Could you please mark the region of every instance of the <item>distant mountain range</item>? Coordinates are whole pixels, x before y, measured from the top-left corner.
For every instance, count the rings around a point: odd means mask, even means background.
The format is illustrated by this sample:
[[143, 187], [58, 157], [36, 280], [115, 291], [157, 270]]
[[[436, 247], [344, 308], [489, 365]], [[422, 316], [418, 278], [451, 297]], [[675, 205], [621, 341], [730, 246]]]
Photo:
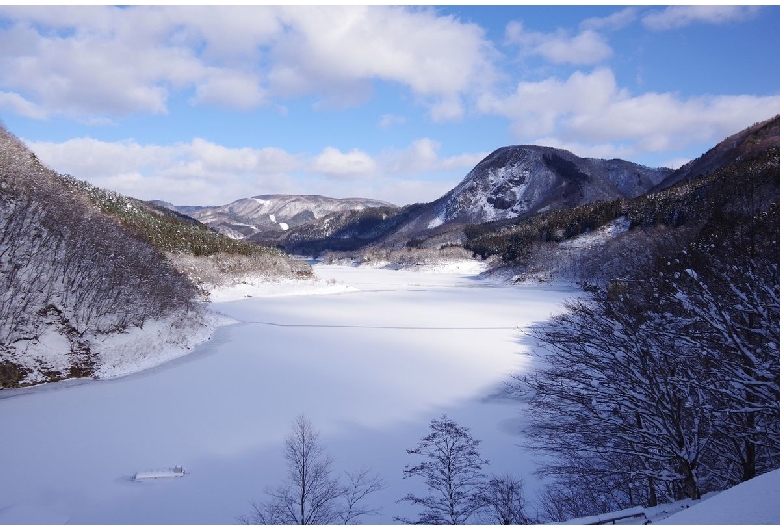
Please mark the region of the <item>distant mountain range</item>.
[[167, 203], [157, 203], [192, 217], [231, 237], [244, 238], [257, 243], [277, 245], [291, 252], [318, 253], [327, 250], [352, 250], [371, 244], [399, 247], [414, 239], [426, 239], [448, 231], [454, 226], [514, 218], [550, 209], [571, 207], [597, 200], [635, 197], [656, 186], [673, 172], [669, 168], [653, 169], [618, 159], [608, 160], [581, 158], [567, 151], [541, 146], [511, 146], [498, 149], [485, 158], [452, 190], [436, 201], [399, 208], [385, 202], [367, 199], [334, 199], [318, 196], [260, 195], [221, 206], [174, 206]]
[[321, 219], [329, 214], [346, 211], [358, 211], [371, 207], [394, 207], [389, 203], [377, 200], [357, 198], [336, 199], [317, 195], [258, 195], [253, 197], [241, 199], [222, 206], [177, 206], [161, 201], [151, 201], [154, 203], [189, 216], [234, 239], [245, 239], [260, 234], [260, 238], [277, 239], [290, 229]]

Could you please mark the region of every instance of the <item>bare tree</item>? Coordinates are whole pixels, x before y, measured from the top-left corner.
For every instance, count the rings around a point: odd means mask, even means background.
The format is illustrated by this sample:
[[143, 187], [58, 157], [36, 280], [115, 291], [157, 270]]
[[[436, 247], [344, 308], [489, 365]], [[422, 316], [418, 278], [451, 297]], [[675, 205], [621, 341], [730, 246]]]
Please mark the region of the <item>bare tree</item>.
[[719, 468], [733, 468], [732, 477], [723, 477], [731, 482], [748, 480], [776, 466], [780, 451], [780, 357], [778, 349], [780, 342], [780, 252], [776, 244], [776, 237], [780, 227], [780, 209], [776, 205], [743, 225], [733, 235], [689, 247], [688, 251], [671, 262], [659, 290], [667, 310], [679, 314], [690, 314], [697, 328], [688, 327], [682, 331], [696, 340], [709, 378], [713, 395], [712, 404], [721, 417], [715, 442], [725, 461]]
[[344, 487], [344, 491], [342, 501], [342, 507], [338, 514], [339, 522], [343, 524], [355, 524], [360, 522], [359, 517], [369, 515], [376, 515], [380, 513], [380, 509], [369, 505], [365, 503], [366, 497], [376, 492], [386, 488], [386, 484], [384, 480], [381, 476], [374, 474], [373, 475], [369, 469], [363, 468], [355, 473], [345, 472], [349, 483]]
[[688, 497], [695, 499], [703, 492], [722, 489], [776, 467], [780, 459], [780, 365], [778, 324], [780, 317], [780, 254], [776, 242], [780, 219], [780, 210], [775, 206], [751, 220], [733, 223], [737, 228], [724, 229], [724, 221], [676, 256], [665, 259], [639, 281], [630, 282], [592, 300], [568, 304], [568, 312], [537, 328], [534, 333], [548, 352], [536, 351], [542, 361], [535, 377], [527, 378], [531, 390], [533, 434], [530, 445], [555, 454], [543, 471], [567, 481], [551, 495], [564, 502], [568, 514], [590, 507], [609, 505], [611, 509]]
[[481, 514], [485, 523], [506, 525], [517, 524], [535, 524], [534, 520], [527, 515], [526, 510], [527, 505], [524, 495], [524, 481], [507, 473], [499, 476], [495, 474], [487, 481], [482, 489], [483, 510]]
[[399, 517], [395, 519], [406, 524], [466, 524], [469, 520], [484, 504], [482, 489], [485, 479], [482, 469], [489, 462], [481, 457], [478, 448], [480, 441], [473, 438], [468, 428], [460, 426], [444, 414], [438, 419], [433, 419], [430, 424], [430, 433], [422, 439], [416, 448], [407, 450], [408, 454], [423, 457], [423, 461], [416, 465], [406, 465], [404, 471], [404, 479], [416, 476], [423, 478], [430, 494], [422, 497], [409, 493], [398, 502], [409, 502], [415, 505], [420, 505], [424, 508], [416, 520]]
[[[655, 313], [639, 291], [619, 300], [610, 300], [603, 296], [593, 300], [568, 303], [568, 312], [537, 328], [533, 332], [548, 351], [536, 350], [543, 361], [535, 376], [526, 381], [533, 390], [531, 417], [533, 432], [529, 445], [556, 456], [544, 467], [546, 472], [555, 475], [577, 474], [585, 481], [596, 474], [620, 476], [631, 481], [619, 480], [633, 489], [625, 491], [626, 502], [656, 503], [658, 482], [678, 482], [684, 490], [677, 495], [696, 499], [700, 494], [701, 473], [713, 433], [713, 418], [697, 350], [673, 331], [679, 324], [676, 319]], [[637, 496], [639, 480], [644, 482], [646, 494]]]
[[343, 484], [338, 478], [334, 478], [332, 470], [333, 460], [326, 452], [319, 440], [319, 433], [305, 416], [301, 415], [294, 420], [291, 433], [285, 441], [285, 457], [288, 469], [288, 478], [281, 486], [266, 489], [267, 500], [263, 502], [253, 502], [250, 514], [239, 519], [246, 524], [270, 524], [321, 525], [337, 523], [347, 524], [359, 522], [359, 516], [379, 514], [379, 509], [365, 504], [366, 497], [385, 487], [383, 479], [377, 475], [372, 475], [369, 469], [363, 469], [353, 474], [347, 473], [349, 484]]

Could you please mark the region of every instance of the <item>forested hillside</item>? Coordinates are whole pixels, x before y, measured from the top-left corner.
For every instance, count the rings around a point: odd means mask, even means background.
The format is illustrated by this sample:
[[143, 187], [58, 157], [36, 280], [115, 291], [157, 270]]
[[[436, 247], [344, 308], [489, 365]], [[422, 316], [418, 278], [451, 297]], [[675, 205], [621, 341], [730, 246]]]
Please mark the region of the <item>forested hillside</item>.
[[176, 269], [183, 273], [206, 294], [210, 288], [242, 281], [246, 275], [268, 279], [289, 278], [308, 278], [313, 274], [310, 266], [305, 262], [293, 259], [282, 251], [272, 246], [264, 246], [229, 238], [190, 217], [153, 203], [142, 201], [100, 188], [66, 175], [56, 175], [66, 186], [84, 195], [102, 211], [165, 254]]
[[140, 327], [148, 320], [194, 310], [195, 287], [165, 259], [157, 249], [101, 212], [83, 195], [65, 186], [57, 175], [40, 164], [35, 156], [5, 130], [0, 130], [0, 317], [0, 386], [5, 386], [91, 375], [99, 360], [91, 347], [89, 336], [114, 333], [133, 326]]
[[[611, 278], [631, 275], [633, 269], [649, 265], [659, 256], [680, 250], [704, 231], [729, 230], [749, 216], [764, 211], [780, 197], [779, 147], [771, 147], [744, 155], [706, 176], [676, 185], [668, 189], [629, 200], [601, 201], [573, 208], [546, 212], [518, 220], [470, 226], [466, 228], [467, 241], [465, 246], [481, 257], [500, 256], [505, 265], [518, 271], [531, 273], [543, 270], [567, 269], [569, 279], [604, 283]], [[572, 253], [567, 250], [568, 242], [581, 236], [593, 233], [621, 219], [625, 221], [623, 233], [592, 253], [585, 251]]]
[[195, 221], [166, 210], [95, 187], [44, 167], [33, 153], [5, 129], [0, 129], [0, 388], [95, 375], [115, 352], [103, 351], [105, 338], [118, 336], [131, 329], [143, 330], [147, 322], [167, 320], [176, 347], [187, 348], [203, 333], [203, 310], [197, 303], [208, 287], [241, 280], [246, 274], [268, 278], [311, 276], [311, 268], [305, 263], [293, 260], [278, 250], [230, 240]]
[[[650, 252], [643, 262], [624, 256], [633, 265], [626, 275], [593, 292], [592, 298], [568, 304], [566, 312], [531, 332], [539, 344], [537, 373], [518, 381], [518, 390], [530, 397], [532, 414], [531, 447], [553, 456], [541, 472], [555, 479], [545, 496], [552, 520], [563, 520], [640, 505], [649, 506], [718, 491], [780, 467], [780, 246], [780, 149], [771, 147], [742, 157], [710, 175], [634, 201], [610, 203], [599, 208], [562, 212], [547, 218], [548, 226], [537, 219], [524, 224], [525, 249], [557, 236], [548, 228], [580, 230], [581, 225], [625, 215], [633, 229], [622, 236], [627, 238], [635, 231], [671, 236], [663, 252]], [[520, 248], [519, 237], [512, 242]]]

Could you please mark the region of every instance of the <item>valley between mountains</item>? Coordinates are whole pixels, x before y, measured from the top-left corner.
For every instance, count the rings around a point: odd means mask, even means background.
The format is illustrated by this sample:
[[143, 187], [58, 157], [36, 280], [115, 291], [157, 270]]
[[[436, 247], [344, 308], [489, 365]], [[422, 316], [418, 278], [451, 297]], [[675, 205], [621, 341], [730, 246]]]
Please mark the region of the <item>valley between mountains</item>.
[[[720, 491], [776, 475], [780, 464], [780, 126], [780, 115], [738, 132], [679, 169], [645, 167], [627, 161], [590, 159], [545, 146], [506, 146], [488, 155], [454, 188], [435, 201], [399, 206], [375, 199], [261, 194], [219, 206], [178, 205], [123, 196], [47, 167], [10, 131], [0, 130], [0, 414], [7, 435], [0, 461], [8, 479], [0, 483], [0, 523], [230, 524], [255, 509], [274, 511], [262, 498], [286, 477], [283, 457], [290, 422], [301, 413], [311, 420], [333, 456], [332, 473], [370, 468], [384, 487], [372, 489], [359, 522], [379, 524], [417, 520], [417, 504], [397, 501], [427, 494], [421, 483], [401, 479], [412, 445], [425, 434], [430, 418], [451, 417], [475, 435], [485, 461], [468, 492], [477, 503], [467, 522], [488, 522], [491, 505], [481, 488], [497, 477], [523, 477], [525, 498], [515, 500], [527, 522], [565, 521], [639, 507], [652, 523]], [[135, 473], [174, 465], [186, 467], [183, 477], [151, 482], [133, 481]]]

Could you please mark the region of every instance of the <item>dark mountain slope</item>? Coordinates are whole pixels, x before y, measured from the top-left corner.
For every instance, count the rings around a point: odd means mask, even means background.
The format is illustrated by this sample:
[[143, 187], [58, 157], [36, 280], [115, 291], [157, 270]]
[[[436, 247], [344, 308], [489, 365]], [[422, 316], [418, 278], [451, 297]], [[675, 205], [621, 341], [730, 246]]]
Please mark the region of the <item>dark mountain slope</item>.
[[254, 236], [249, 240], [262, 244], [277, 244], [289, 253], [315, 256], [327, 251], [354, 251], [375, 243], [395, 232], [400, 225], [417, 214], [426, 205], [414, 204], [402, 208], [390, 207], [371, 207], [359, 210], [351, 210], [332, 213], [315, 222], [307, 223], [291, 229], [281, 238], [274, 241], [268, 239], [260, 234]]
[[780, 114], [766, 121], [758, 123], [727, 138], [698, 158], [686, 164], [671, 174], [650, 191], [659, 191], [680, 183], [687, 182], [710, 174], [723, 166], [733, 163], [745, 156], [750, 156], [772, 147], [780, 146]]
[[[578, 260], [575, 276], [582, 280], [595, 279], [603, 280], [629, 273], [641, 263], [649, 264], [660, 255], [668, 255], [682, 250], [688, 243], [707, 234], [728, 233], [780, 201], [780, 147], [770, 147], [762, 150], [743, 154], [738, 161], [717, 169], [708, 176], [681, 183], [665, 190], [628, 200], [603, 201], [568, 209], [541, 213], [526, 219], [470, 226], [466, 231], [468, 238], [466, 247], [483, 256], [499, 255], [504, 263], [523, 271], [553, 270], [566, 260]], [[591, 252], [585, 248], [572, 253], [572, 241], [605, 228], [621, 219], [625, 220], [616, 237]]]
[[599, 200], [635, 197], [645, 192], [665, 178], [671, 171], [667, 169], [653, 169], [620, 160], [607, 160], [580, 158], [567, 151], [542, 146], [511, 146], [496, 150], [477, 165], [459, 185], [440, 199], [435, 219], [431, 224], [451, 222], [482, 222], [505, 219], [549, 209], [575, 206]]

